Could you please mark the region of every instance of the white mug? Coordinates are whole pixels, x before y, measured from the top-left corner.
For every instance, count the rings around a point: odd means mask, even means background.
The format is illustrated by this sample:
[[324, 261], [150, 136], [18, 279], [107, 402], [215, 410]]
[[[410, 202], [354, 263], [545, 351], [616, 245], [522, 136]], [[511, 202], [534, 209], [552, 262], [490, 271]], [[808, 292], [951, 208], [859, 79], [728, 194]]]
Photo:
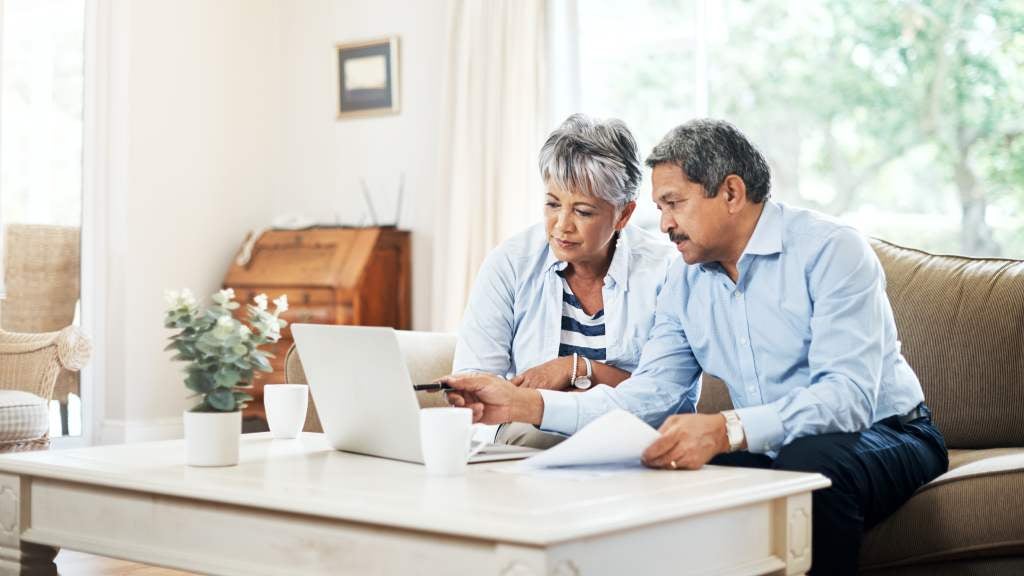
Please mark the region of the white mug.
[[302, 430], [306, 416], [308, 400], [308, 386], [304, 384], [270, 384], [263, 387], [263, 400], [269, 427], [273, 438], [286, 439], [296, 438]]
[[456, 475], [464, 472], [468, 459], [483, 447], [482, 442], [475, 450], [471, 450], [472, 435], [472, 411], [467, 408], [453, 407], [421, 408], [420, 413], [420, 433], [422, 453], [427, 472], [433, 475]]

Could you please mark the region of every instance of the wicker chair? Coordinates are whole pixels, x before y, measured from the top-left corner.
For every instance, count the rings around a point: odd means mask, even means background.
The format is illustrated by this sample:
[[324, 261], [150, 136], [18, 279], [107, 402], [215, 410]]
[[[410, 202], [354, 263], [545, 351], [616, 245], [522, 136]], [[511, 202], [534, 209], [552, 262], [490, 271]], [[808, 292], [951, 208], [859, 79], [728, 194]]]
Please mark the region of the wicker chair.
[[[0, 329], [18, 333], [56, 332], [74, 323], [76, 306], [80, 296], [80, 229], [76, 227], [29, 224], [9, 224], [5, 226], [4, 256], [6, 296], [0, 304]], [[66, 427], [68, 394], [80, 394], [79, 373], [70, 371], [59, 371], [52, 398], [61, 403], [62, 419]]]
[[63, 371], [78, 371], [87, 361], [91, 351], [91, 344], [76, 327], [70, 326], [57, 332], [43, 333], [14, 333], [0, 330], [0, 452], [33, 450], [46, 448], [49, 444], [49, 404], [58, 375]]

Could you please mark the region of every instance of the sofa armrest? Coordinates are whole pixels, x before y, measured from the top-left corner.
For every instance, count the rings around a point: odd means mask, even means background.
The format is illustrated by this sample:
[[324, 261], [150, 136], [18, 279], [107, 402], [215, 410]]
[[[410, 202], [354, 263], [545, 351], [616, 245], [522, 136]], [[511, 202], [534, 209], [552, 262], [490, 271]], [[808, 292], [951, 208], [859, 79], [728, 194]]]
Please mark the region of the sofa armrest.
[[77, 371], [86, 364], [91, 353], [91, 343], [77, 328], [70, 326], [56, 332], [40, 333], [14, 333], [0, 330], [0, 389], [19, 390], [30, 392], [47, 400], [51, 398], [54, 385], [61, 370]]

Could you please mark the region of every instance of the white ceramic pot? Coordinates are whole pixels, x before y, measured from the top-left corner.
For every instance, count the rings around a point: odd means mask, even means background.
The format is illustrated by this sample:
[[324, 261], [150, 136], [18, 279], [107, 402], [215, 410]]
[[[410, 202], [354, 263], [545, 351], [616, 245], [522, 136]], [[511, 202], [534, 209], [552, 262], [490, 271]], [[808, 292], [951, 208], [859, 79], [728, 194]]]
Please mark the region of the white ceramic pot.
[[229, 412], [195, 412], [185, 411], [184, 416], [184, 426], [186, 457], [186, 464], [192, 466], [205, 466], [209, 467], [238, 465], [239, 459], [239, 446], [241, 430], [241, 411]]

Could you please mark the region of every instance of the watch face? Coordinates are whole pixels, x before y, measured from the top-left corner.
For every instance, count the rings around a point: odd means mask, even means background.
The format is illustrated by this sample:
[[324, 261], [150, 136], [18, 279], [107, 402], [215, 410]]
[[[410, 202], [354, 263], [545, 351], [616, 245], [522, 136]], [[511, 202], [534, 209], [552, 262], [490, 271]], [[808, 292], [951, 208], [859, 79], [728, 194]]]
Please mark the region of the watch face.
[[584, 377], [577, 377], [574, 384], [576, 388], [583, 390], [587, 389], [591, 386], [591, 382], [588, 377], [582, 376]]

